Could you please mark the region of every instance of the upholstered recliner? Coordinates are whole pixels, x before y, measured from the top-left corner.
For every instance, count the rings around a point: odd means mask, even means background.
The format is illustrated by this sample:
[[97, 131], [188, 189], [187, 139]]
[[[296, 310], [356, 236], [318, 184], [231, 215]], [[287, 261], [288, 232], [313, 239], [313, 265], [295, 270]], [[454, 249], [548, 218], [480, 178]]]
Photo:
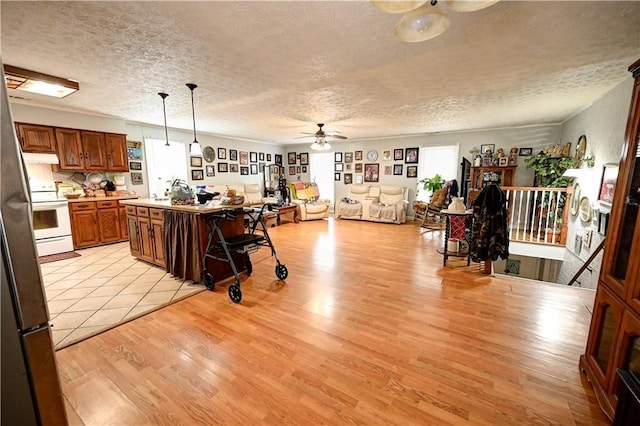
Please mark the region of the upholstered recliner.
[[299, 206], [300, 212], [300, 220], [304, 221], [308, 220], [323, 219], [328, 217], [329, 213], [330, 200], [324, 200], [319, 198], [319, 192], [317, 184], [308, 182], [298, 182], [291, 184], [287, 184], [291, 199], [290, 202]]
[[394, 185], [383, 185], [379, 186], [364, 184], [350, 184], [349, 189], [348, 196], [336, 206], [336, 217], [343, 219], [350, 219], [389, 223], [401, 224], [405, 222], [408, 203], [407, 199], [408, 195], [408, 188]]

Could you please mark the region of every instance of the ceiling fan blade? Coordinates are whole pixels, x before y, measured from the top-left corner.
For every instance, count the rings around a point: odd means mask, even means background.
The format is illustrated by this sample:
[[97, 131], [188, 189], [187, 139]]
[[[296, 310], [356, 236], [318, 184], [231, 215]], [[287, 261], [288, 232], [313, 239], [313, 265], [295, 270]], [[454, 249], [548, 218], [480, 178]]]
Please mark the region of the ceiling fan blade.
[[342, 139], [349, 139], [345, 136], [339, 135], [326, 135], [325, 137], [329, 138]]
[[341, 132], [339, 131], [325, 131], [325, 133], [332, 133], [341, 134]]
[[307, 138], [316, 137], [315, 134], [310, 134], [307, 136], [303, 136], [293, 138], [295, 139]]

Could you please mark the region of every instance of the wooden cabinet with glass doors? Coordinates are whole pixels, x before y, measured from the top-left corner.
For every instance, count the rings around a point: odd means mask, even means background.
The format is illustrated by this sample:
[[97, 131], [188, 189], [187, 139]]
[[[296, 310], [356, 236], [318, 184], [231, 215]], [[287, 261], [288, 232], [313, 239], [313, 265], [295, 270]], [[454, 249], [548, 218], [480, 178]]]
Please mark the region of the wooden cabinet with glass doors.
[[635, 80], [625, 136], [624, 149], [614, 196], [604, 254], [588, 340], [585, 353], [580, 359], [580, 366], [593, 386], [598, 401], [605, 414], [613, 421], [618, 399], [617, 395], [620, 379], [616, 373], [616, 369], [640, 372], [640, 177], [640, 60], [629, 68]]

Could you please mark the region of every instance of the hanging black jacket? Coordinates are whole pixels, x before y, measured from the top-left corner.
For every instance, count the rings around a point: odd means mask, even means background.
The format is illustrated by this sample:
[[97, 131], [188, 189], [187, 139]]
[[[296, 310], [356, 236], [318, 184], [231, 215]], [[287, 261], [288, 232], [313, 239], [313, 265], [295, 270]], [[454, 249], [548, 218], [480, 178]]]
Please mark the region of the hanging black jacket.
[[504, 193], [498, 185], [491, 184], [483, 188], [476, 200], [473, 208], [474, 214], [473, 233], [470, 254], [473, 261], [478, 262], [484, 261], [488, 259], [495, 261], [500, 257], [506, 260], [509, 256], [509, 240], [507, 222], [507, 213], [506, 198]]

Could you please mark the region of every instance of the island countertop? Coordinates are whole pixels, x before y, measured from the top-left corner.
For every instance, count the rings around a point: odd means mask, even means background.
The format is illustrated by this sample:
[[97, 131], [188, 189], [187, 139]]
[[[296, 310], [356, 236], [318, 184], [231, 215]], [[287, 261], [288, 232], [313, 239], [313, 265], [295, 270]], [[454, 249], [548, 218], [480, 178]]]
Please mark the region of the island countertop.
[[146, 198], [144, 199], [137, 199], [121, 200], [120, 203], [124, 205], [128, 205], [178, 211], [194, 213], [198, 214], [216, 212], [225, 209], [236, 209], [253, 206], [249, 204], [231, 205], [208, 206], [200, 204], [192, 205], [172, 205], [169, 199], [164, 200], [160, 200], [152, 198]]

